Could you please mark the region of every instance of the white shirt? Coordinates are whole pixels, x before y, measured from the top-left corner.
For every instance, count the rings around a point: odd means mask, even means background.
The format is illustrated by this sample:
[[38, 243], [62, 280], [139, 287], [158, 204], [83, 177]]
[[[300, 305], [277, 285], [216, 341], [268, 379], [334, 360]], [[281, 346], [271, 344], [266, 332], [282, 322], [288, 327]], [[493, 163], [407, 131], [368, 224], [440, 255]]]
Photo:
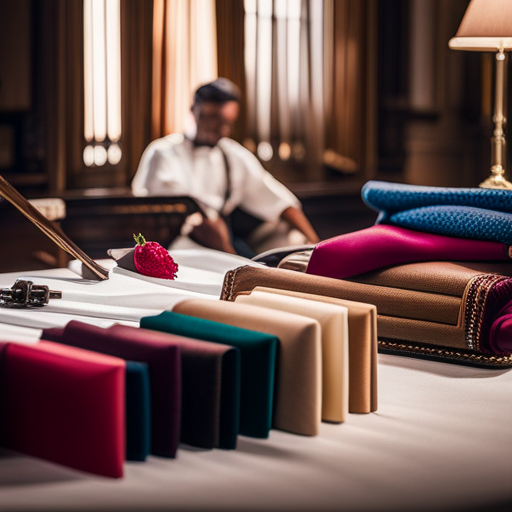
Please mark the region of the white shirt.
[[[227, 138], [221, 139], [217, 146], [212, 148], [206, 146], [194, 147], [193, 143], [181, 134], [171, 134], [150, 143], [142, 155], [137, 172], [132, 182], [132, 193], [137, 196], [189, 196], [197, 200], [204, 208], [207, 215], [214, 219], [222, 209], [222, 214], [229, 214], [238, 206], [242, 207], [245, 211], [265, 221], [276, 221], [282, 212], [290, 206], [301, 208], [299, 200], [281, 183], [265, 170], [255, 156], [236, 141]], [[228, 160], [230, 169], [230, 196], [223, 209], [227, 182], [223, 150]]]

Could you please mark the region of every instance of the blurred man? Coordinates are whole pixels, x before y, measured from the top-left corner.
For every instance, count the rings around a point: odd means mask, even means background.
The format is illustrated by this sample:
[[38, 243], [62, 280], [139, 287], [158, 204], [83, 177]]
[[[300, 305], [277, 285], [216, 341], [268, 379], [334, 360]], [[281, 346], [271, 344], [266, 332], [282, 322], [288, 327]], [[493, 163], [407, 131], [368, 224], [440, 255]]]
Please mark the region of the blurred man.
[[[223, 77], [201, 86], [196, 90], [191, 110], [195, 123], [194, 129], [182, 134], [172, 134], [151, 142], [143, 154], [136, 174], [132, 183], [132, 192], [138, 196], [191, 196], [202, 206], [207, 218], [189, 234], [190, 238], [201, 245], [223, 251], [248, 257], [272, 248], [316, 243], [320, 240], [314, 229], [302, 211], [300, 202], [288, 189], [263, 168], [259, 161], [251, 152], [229, 137], [239, 113], [240, 92], [236, 85]], [[239, 208], [262, 222], [244, 239], [237, 237], [232, 228], [231, 217], [234, 211]]]

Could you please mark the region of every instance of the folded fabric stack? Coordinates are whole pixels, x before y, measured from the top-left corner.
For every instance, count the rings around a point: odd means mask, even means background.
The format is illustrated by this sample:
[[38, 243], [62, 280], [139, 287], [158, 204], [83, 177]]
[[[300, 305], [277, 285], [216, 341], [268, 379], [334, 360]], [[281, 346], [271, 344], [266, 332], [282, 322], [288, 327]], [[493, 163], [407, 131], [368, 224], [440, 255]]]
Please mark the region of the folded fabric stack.
[[381, 350], [494, 367], [512, 366], [512, 279], [511, 250], [509, 246], [512, 242], [512, 193], [506, 190], [439, 188], [370, 181], [362, 188], [362, 196], [367, 205], [380, 212], [375, 226], [329, 239], [318, 244], [313, 250], [306, 269], [307, 274], [337, 279], [338, 283], [337, 296], [376, 304], [378, 312], [379, 346]]
[[[149, 455], [178, 459], [180, 443], [207, 449], [236, 449], [239, 435], [267, 439], [272, 428], [307, 436], [317, 436], [321, 422], [341, 423], [347, 421], [349, 412], [369, 413], [377, 409], [377, 362], [376, 309], [372, 305], [328, 298], [319, 290], [265, 286], [237, 296], [235, 301], [219, 300], [219, 296], [169, 288], [169, 283], [161, 284], [113, 273], [107, 282], [86, 283], [49, 277], [52, 288], [61, 288], [63, 298], [37, 310], [0, 308], [0, 322], [4, 322], [0, 347], [0, 447], [57, 462], [85, 472], [116, 478], [123, 477], [123, 461], [145, 461]], [[272, 274], [278, 270], [248, 263], [247, 268]], [[321, 281], [325, 279], [284, 272], [293, 282], [298, 276]], [[224, 269], [218, 273], [220, 285], [225, 278]]]

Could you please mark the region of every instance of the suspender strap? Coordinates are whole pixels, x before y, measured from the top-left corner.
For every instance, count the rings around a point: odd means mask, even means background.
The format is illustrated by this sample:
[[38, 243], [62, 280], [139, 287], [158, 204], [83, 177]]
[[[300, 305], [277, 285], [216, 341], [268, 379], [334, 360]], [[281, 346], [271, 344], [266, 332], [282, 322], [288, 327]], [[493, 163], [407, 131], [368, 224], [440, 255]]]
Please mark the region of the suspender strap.
[[225, 216], [223, 212], [227, 202], [231, 194], [231, 173], [229, 161], [225, 152], [219, 144], [219, 148], [223, 156], [225, 168], [226, 180], [226, 186], [224, 198], [224, 202], [220, 211], [221, 216]]

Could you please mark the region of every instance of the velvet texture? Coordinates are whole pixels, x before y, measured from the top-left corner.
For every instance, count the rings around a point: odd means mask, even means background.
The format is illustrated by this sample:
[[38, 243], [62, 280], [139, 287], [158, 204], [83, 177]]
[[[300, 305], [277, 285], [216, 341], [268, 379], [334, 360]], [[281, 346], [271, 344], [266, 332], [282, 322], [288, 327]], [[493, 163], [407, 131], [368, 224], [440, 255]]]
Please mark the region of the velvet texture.
[[130, 461], [145, 461], [150, 452], [151, 446], [151, 407], [150, 403], [151, 397], [150, 389], [149, 370], [147, 364], [133, 361], [126, 361], [126, 393], [125, 397], [126, 419], [126, 459]]
[[115, 325], [105, 330], [121, 341], [128, 339], [139, 342], [165, 345], [171, 343], [179, 347], [181, 356], [181, 389], [182, 393], [181, 408], [180, 441], [200, 448], [222, 448], [231, 449], [236, 447], [239, 417], [240, 355], [235, 348], [222, 344], [216, 344], [147, 329], [119, 325]]
[[[150, 393], [149, 374], [147, 364], [130, 361], [125, 361], [126, 365], [125, 386], [125, 427], [126, 449], [125, 456], [127, 461], [145, 461], [150, 452], [150, 446], [151, 438], [150, 403], [151, 397]], [[59, 343], [63, 343], [63, 328], [46, 329], [45, 336], [46, 340]]]
[[490, 327], [489, 340], [489, 346], [491, 350], [496, 353], [512, 353], [512, 301], [509, 301], [496, 316]]
[[[318, 321], [303, 316], [281, 311], [276, 311], [252, 305], [228, 303], [223, 301], [198, 298], [182, 300], [172, 308], [174, 312], [252, 331], [269, 334], [279, 340], [275, 379], [274, 405], [272, 413], [272, 427], [303, 435], [318, 435], [321, 418], [321, 330]], [[250, 393], [254, 393], [254, 404], [261, 404], [261, 414], [268, 410], [262, 399], [267, 396], [274, 377], [271, 373], [253, 374], [244, 371], [244, 358], [242, 354], [242, 379], [247, 379]], [[254, 413], [250, 396], [245, 399], [242, 391], [241, 399], [247, 415], [251, 415], [255, 421], [263, 416]], [[252, 350], [248, 351], [246, 361], [252, 364]], [[259, 424], [265, 426], [265, 433], [267, 423], [260, 419]], [[266, 387], [262, 388], [257, 382]], [[253, 426], [252, 431], [257, 433]]]
[[92, 333], [88, 326], [83, 325], [85, 335], [109, 337], [111, 345], [133, 345], [148, 346], [150, 351], [154, 345], [179, 347], [181, 364], [181, 421], [179, 429], [181, 442], [203, 448], [235, 448], [237, 439], [239, 415], [240, 359], [239, 353], [234, 347], [191, 339], [150, 330], [118, 325]]
[[262, 438], [268, 437], [272, 421], [272, 415], [276, 353], [278, 341], [275, 336], [174, 312], [166, 311], [159, 315], [142, 318], [140, 324], [141, 328], [150, 329], [206, 340], [210, 342], [232, 345], [240, 351], [241, 361], [240, 412], [240, 433], [247, 436]]
[[377, 225], [371, 227], [328, 239], [317, 244], [311, 255], [306, 272], [310, 274], [340, 279], [346, 278], [388, 266], [412, 262], [449, 260], [470, 261], [500, 261], [509, 260], [505, 245], [498, 242], [465, 239], [415, 231], [395, 226]]
[[41, 341], [32, 346], [9, 343], [4, 346], [0, 356], [0, 391], [2, 415], [1, 443], [3, 447], [71, 467], [75, 469], [99, 475], [118, 478], [123, 476], [123, 464], [125, 452], [125, 363], [120, 359], [47, 341]]
[[45, 329], [42, 336], [58, 339], [60, 343], [112, 355], [133, 361], [143, 362], [148, 365], [151, 391], [151, 453], [163, 457], [175, 457], [179, 440], [181, 403], [181, 363], [179, 346], [171, 341], [166, 343], [149, 340], [142, 340], [130, 335], [117, 335], [113, 329], [105, 329], [74, 320], [67, 324], [63, 330]]

